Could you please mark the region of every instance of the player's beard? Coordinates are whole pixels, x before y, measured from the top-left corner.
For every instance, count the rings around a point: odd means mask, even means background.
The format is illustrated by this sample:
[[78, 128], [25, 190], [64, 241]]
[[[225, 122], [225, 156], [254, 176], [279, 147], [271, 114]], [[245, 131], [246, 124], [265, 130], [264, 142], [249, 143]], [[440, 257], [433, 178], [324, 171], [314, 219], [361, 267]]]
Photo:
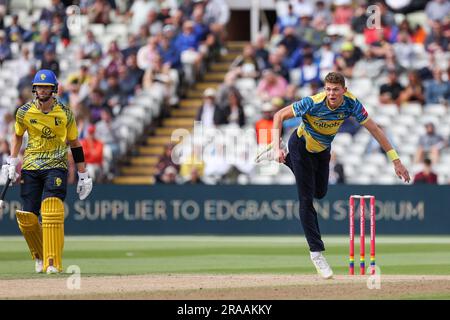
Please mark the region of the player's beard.
[[48, 101], [52, 98], [53, 94], [45, 95], [40, 95], [36, 94], [37, 99], [42, 103], [44, 103]]

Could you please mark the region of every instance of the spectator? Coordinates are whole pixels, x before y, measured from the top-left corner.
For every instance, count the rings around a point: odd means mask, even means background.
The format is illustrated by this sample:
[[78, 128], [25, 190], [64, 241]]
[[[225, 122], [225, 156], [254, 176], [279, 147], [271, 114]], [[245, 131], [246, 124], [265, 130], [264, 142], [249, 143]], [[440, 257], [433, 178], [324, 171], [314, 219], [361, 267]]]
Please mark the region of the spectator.
[[84, 152], [86, 167], [90, 177], [94, 180], [99, 181], [102, 179], [103, 172], [102, 168], [103, 162], [103, 143], [95, 138], [95, 133], [96, 129], [94, 125], [90, 125], [88, 129], [88, 134], [86, 138], [81, 140], [80, 142], [83, 148]]
[[368, 18], [366, 12], [367, 14], [367, 4], [365, 1], [361, 2], [360, 2], [358, 6], [355, 10], [354, 14], [351, 20], [351, 24], [352, 30], [356, 33], [361, 34], [363, 33], [366, 26], [367, 26], [367, 22]]
[[87, 9], [87, 13], [88, 17], [90, 23], [101, 24], [107, 25], [111, 22], [110, 19], [110, 15], [111, 7], [107, 1], [105, 0], [95, 0], [94, 4], [93, 5], [88, 7]]
[[127, 15], [131, 20], [131, 29], [132, 33], [137, 33], [142, 25], [145, 25], [148, 14], [152, 9], [156, 11], [156, 7], [154, 1], [148, 0], [135, 0], [132, 5], [127, 14]]
[[332, 16], [331, 12], [328, 7], [325, 3], [325, 1], [320, 0], [316, 2], [316, 7], [314, 11], [313, 16], [314, 16], [312, 24], [315, 25], [317, 20], [325, 21], [323, 22], [327, 25], [330, 25], [332, 21]]
[[208, 26], [204, 21], [204, 12], [202, 7], [200, 6], [196, 6], [194, 10], [192, 15], [192, 19], [194, 23], [194, 33], [200, 43], [206, 41], [207, 37], [210, 32], [210, 30]]
[[176, 46], [174, 45], [173, 40], [170, 36], [171, 33], [173, 33], [173, 25], [168, 25], [164, 27], [163, 35], [159, 41], [159, 45], [158, 50], [163, 60], [163, 63], [170, 69], [174, 69], [178, 71], [178, 73], [182, 71], [182, 66], [181, 61], [180, 52]]
[[429, 21], [438, 21], [442, 22], [450, 13], [450, 4], [448, 0], [433, 0], [428, 2], [425, 8], [425, 13]]
[[101, 111], [105, 109], [109, 111], [110, 112], [112, 112], [106, 103], [104, 93], [99, 89], [94, 89], [90, 95], [88, 99], [86, 104], [89, 111], [90, 117], [90, 122], [95, 123], [101, 120]]
[[6, 36], [9, 42], [13, 42], [22, 43], [26, 37], [27, 33], [27, 30], [20, 25], [19, 22], [19, 17], [17, 14], [13, 14], [15, 15], [12, 15], [12, 20], [11, 25], [6, 28], [5, 30]]
[[32, 82], [37, 71], [36, 65], [32, 63], [28, 71], [27, 75], [26, 75], [20, 79], [17, 86], [17, 90], [21, 93], [24, 89], [29, 89], [30, 85]]
[[405, 69], [409, 69], [413, 68], [418, 59], [417, 54], [417, 50], [413, 43], [412, 44], [411, 38], [407, 33], [402, 31], [398, 35], [397, 42], [393, 45], [393, 49], [397, 60], [400, 65]]
[[169, 144], [165, 146], [165, 147], [163, 155], [160, 158], [156, 166], [156, 175], [162, 175], [164, 171], [167, 167], [171, 166], [175, 168], [177, 173], [179, 173], [178, 172], [180, 168], [179, 164], [175, 163], [174, 159], [176, 159], [174, 153], [173, 155], [174, 147], [176, 147], [172, 144]]
[[216, 94], [216, 90], [212, 88], [208, 88], [204, 91], [203, 98], [204, 96], [204, 101], [198, 112], [196, 117], [196, 121], [200, 121], [204, 127], [211, 127], [227, 123], [226, 122], [226, 118], [223, 112], [215, 102]]
[[399, 105], [399, 97], [401, 93], [404, 89], [398, 80], [397, 70], [391, 69], [388, 73], [388, 82], [382, 85], [381, 85], [379, 93], [380, 93], [379, 99], [380, 103], [385, 104], [391, 104], [395, 103], [395, 104]]
[[326, 74], [332, 71], [335, 63], [336, 58], [336, 54], [333, 51], [331, 45], [331, 40], [328, 36], [322, 40], [324, 41], [323, 42], [321, 48], [318, 50], [317, 54], [320, 62], [319, 63], [320, 70], [321, 74]]
[[41, 29], [40, 34], [40, 38], [38, 42], [35, 42], [33, 49], [34, 54], [34, 58], [37, 60], [42, 60], [43, 58], [44, 52], [47, 50], [51, 50], [55, 52], [56, 52], [56, 44], [52, 41], [51, 36], [50, 29], [47, 27], [45, 27]]
[[288, 83], [282, 76], [278, 75], [271, 69], [267, 69], [263, 71], [262, 78], [257, 87], [257, 93], [259, 98], [264, 101], [269, 101], [271, 98], [276, 97], [284, 96], [287, 88]]
[[126, 48], [121, 51], [123, 57], [126, 59], [131, 55], [137, 55], [138, 52], [141, 46], [138, 43], [137, 35], [133, 34], [128, 36], [128, 42]]
[[28, 46], [24, 45], [21, 49], [21, 54], [18, 60], [17, 64], [16, 75], [19, 79], [26, 76], [28, 73], [32, 65], [36, 65], [36, 61], [32, 56], [30, 50]]
[[345, 42], [341, 48], [341, 55], [337, 57], [336, 62], [336, 67], [338, 72], [342, 72], [345, 77], [352, 78], [353, 76], [353, 69], [356, 63], [363, 57], [363, 53], [359, 47], [355, 46], [350, 42]]
[[195, 184], [199, 185], [203, 185], [204, 183], [201, 178], [199, 172], [198, 168], [194, 167], [191, 170], [189, 178], [184, 184], [187, 185], [191, 185]]
[[351, 20], [353, 16], [352, 0], [334, 0], [333, 3], [334, 3], [335, 9], [333, 15], [333, 22], [334, 24], [349, 25], [351, 24]]
[[445, 81], [443, 75], [444, 77], [443, 71], [438, 68], [433, 69], [433, 79], [429, 80], [424, 83], [425, 91], [425, 104], [439, 104], [450, 105], [450, 80]]
[[239, 99], [242, 99], [242, 96], [239, 91], [236, 87], [235, 84], [237, 77], [238, 72], [232, 71], [230, 71], [226, 73], [223, 83], [220, 84], [216, 97], [216, 101], [219, 106], [223, 106], [227, 104], [228, 102], [228, 98], [229, 94], [232, 90], [236, 91], [234, 92], [239, 95]]
[[241, 54], [235, 58], [230, 67], [230, 70], [235, 70], [238, 76], [246, 78], [252, 78], [256, 79], [260, 76], [260, 72], [264, 66], [264, 61], [260, 58], [255, 55], [255, 51], [252, 45], [249, 43], [244, 46], [242, 54]]
[[269, 69], [271, 69], [276, 73], [282, 77], [288, 82], [290, 81], [290, 77], [289, 70], [286, 66], [285, 63], [286, 58], [287, 60], [287, 50], [285, 46], [281, 45], [280, 45], [276, 47], [276, 48], [269, 56]]
[[440, 152], [445, 145], [445, 141], [444, 141], [443, 137], [436, 133], [434, 124], [430, 122], [425, 125], [426, 134], [419, 137], [419, 144], [417, 152], [416, 150], [415, 161], [417, 163], [421, 163], [426, 158], [431, 159], [432, 163], [435, 164], [439, 162]]
[[303, 47], [304, 44], [303, 41], [300, 41], [295, 34], [295, 30], [294, 27], [286, 27], [284, 30], [282, 39], [279, 43], [279, 45], [284, 45], [287, 51], [287, 57], [289, 58], [298, 47]]
[[163, 27], [163, 23], [159, 20], [158, 19], [158, 14], [156, 10], [157, 9], [151, 9], [147, 14], [146, 22], [145, 23], [145, 27], [148, 29], [151, 36], [156, 36], [162, 32]]
[[399, 97], [399, 101], [400, 105], [409, 102], [417, 102], [423, 105], [425, 101], [424, 94], [424, 90], [421, 79], [418, 76], [417, 71], [411, 71], [407, 73], [409, 82], [405, 89], [401, 93]]
[[309, 0], [292, 0], [293, 9], [295, 14], [296, 15], [300, 17], [302, 14], [306, 14], [311, 15], [314, 13], [314, 8], [313, 1]]
[[331, 152], [330, 161], [330, 168], [329, 183], [332, 184], [345, 184], [345, 179], [344, 166], [337, 160], [337, 156], [335, 152]]
[[416, 184], [437, 184], [438, 176], [433, 172], [432, 167], [432, 163], [430, 159], [426, 158], [425, 158], [423, 162], [423, 167], [422, 171], [418, 172], [414, 177], [413, 183]]
[[7, 41], [4, 31], [0, 30], [0, 66], [2, 65], [5, 60], [9, 60], [12, 59], [12, 52], [9, 44]]
[[177, 180], [177, 171], [173, 166], [169, 166], [167, 167], [166, 167], [161, 175], [156, 175], [155, 179], [157, 183], [166, 184], [176, 184]]
[[255, 57], [261, 59], [262, 62], [263, 60], [264, 65], [261, 69], [265, 69], [269, 67], [269, 52], [266, 47], [266, 39], [264, 35], [260, 34], [256, 35], [256, 40], [254, 45], [255, 51]]
[[[70, 32], [68, 28], [68, 23], [67, 18], [65, 21], [63, 17], [59, 15], [55, 15], [52, 22], [51, 27], [51, 32], [53, 36], [60, 40], [65, 49], [70, 43]], [[29, 38], [31, 41], [31, 38], [33, 34], [33, 32], [27, 32], [25, 38], [26, 42]]]
[[94, 55], [95, 54], [102, 54], [102, 46], [96, 41], [94, 33], [90, 30], [88, 30], [86, 34], [87, 40], [80, 45], [78, 56], [79, 59], [91, 59]]
[[300, 69], [300, 81], [299, 86], [302, 87], [306, 85], [310, 84], [314, 82], [319, 83], [321, 86], [320, 70], [320, 66], [316, 63], [313, 60], [313, 56], [311, 55], [307, 55], [305, 56], [304, 57], [304, 61], [303, 65]]
[[48, 26], [51, 26], [53, 19], [54, 16], [58, 16], [65, 17], [66, 14], [65, 7], [61, 0], [52, 0], [50, 4], [42, 9], [41, 14], [39, 20], [42, 24], [43, 23]]
[[179, 4], [179, 9], [183, 14], [184, 16], [189, 17], [191, 16], [194, 9], [194, 5], [193, 0], [182, 0], [180, 6]]
[[297, 27], [299, 23], [299, 19], [297, 15], [294, 14], [292, 3], [288, 4], [288, 11], [286, 15], [280, 16], [277, 17], [277, 20], [273, 28], [273, 35], [279, 34], [283, 34], [286, 27], [293, 27], [293, 28]]
[[56, 76], [59, 77], [60, 72], [60, 68], [59, 63], [56, 57], [56, 53], [52, 50], [50, 49], [46, 49], [44, 53], [43, 60], [42, 58], [40, 69], [47, 69], [53, 71]]
[[445, 35], [444, 31], [443, 26], [440, 22], [434, 20], [431, 24], [432, 29], [431, 31], [426, 38], [425, 42], [425, 46], [428, 51], [433, 52], [438, 51], [445, 52], [449, 50], [449, 37]]
[[256, 138], [258, 145], [263, 145], [270, 144], [272, 141], [273, 113], [276, 111], [274, 107], [271, 102], [265, 102], [262, 106], [262, 118], [255, 123]]
[[[170, 70], [163, 65], [162, 57], [157, 54], [153, 58], [153, 60], [150, 68], [145, 71], [143, 81], [143, 89], [149, 92], [156, 99], [161, 103], [168, 105], [172, 96], [175, 95], [175, 91], [174, 82], [170, 75]], [[164, 112], [168, 112], [168, 110], [164, 110]]]
[[242, 128], [245, 124], [245, 116], [244, 111], [240, 97], [240, 95], [237, 90], [230, 90], [228, 97], [228, 103], [224, 107], [223, 113], [224, 113], [225, 122], [228, 124], [234, 124]]
[[113, 123], [111, 114], [106, 110], [101, 110], [101, 120], [95, 124], [95, 137], [104, 144], [104, 152], [105, 155], [108, 154], [110, 160], [114, 162], [118, 157], [120, 152], [119, 143], [119, 137], [117, 136], [119, 127]]

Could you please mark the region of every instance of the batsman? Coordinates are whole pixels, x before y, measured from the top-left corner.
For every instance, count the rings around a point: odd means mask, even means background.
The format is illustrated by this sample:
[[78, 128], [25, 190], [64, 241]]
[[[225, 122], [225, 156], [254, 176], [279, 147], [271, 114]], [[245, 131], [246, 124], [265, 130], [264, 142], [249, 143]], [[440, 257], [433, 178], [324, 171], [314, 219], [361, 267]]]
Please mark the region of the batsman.
[[78, 179], [77, 190], [80, 200], [84, 200], [91, 192], [93, 184], [87, 173], [84, 161], [84, 153], [78, 138], [78, 132], [74, 116], [70, 108], [62, 104], [57, 98], [58, 83], [55, 74], [49, 70], [42, 69], [37, 72], [32, 83], [33, 100], [23, 105], [17, 109], [11, 152], [6, 164], [2, 166], [2, 174], [15, 182], [17, 178], [16, 168], [19, 162], [18, 157], [23, 141], [24, 133], [28, 132], [28, 142], [24, 152], [22, 168], [20, 178], [20, 195], [22, 199], [22, 210], [16, 210], [17, 222], [30, 250], [32, 258], [35, 262], [35, 271], [39, 273], [44, 272], [48, 274], [63, 272], [62, 258], [64, 239], [64, 201], [67, 189], [68, 163], [68, 146], [69, 144], [78, 172]]

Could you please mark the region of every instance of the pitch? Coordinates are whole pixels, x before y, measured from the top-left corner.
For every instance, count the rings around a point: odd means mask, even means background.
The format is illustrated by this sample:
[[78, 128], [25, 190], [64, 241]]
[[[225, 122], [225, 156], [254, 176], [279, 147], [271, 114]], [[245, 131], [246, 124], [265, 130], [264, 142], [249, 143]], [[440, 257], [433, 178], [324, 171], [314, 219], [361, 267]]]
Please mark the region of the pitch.
[[21, 237], [0, 237], [0, 299], [32, 298], [85, 299], [395, 299], [450, 299], [450, 237], [412, 236], [377, 236], [377, 263], [380, 272], [379, 277], [370, 280], [368, 276], [348, 276], [348, 236], [324, 237], [327, 248], [326, 256], [336, 275], [333, 280], [323, 280], [318, 277], [310, 260], [306, 245], [302, 237], [248, 236], [117, 236], [87, 237], [66, 237], [64, 256], [64, 270], [80, 272], [79, 276], [75, 274], [50, 275], [33, 273], [34, 263], [29, 257], [25, 242]]

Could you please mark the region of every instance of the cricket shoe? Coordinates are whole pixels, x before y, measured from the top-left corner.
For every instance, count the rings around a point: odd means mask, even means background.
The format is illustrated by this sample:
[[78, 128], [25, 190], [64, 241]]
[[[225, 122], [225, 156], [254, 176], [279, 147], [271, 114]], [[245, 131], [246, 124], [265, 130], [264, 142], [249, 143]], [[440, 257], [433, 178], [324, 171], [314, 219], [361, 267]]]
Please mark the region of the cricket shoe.
[[37, 259], [35, 259], [35, 272], [38, 273], [42, 273], [43, 271], [43, 260]]
[[331, 268], [324, 257], [321, 252], [311, 252], [310, 255], [312, 261], [318, 273], [322, 278], [327, 279], [331, 279], [333, 276], [333, 272]]
[[[260, 163], [265, 160], [267, 161], [271, 161], [275, 160], [275, 157], [273, 147], [273, 142], [264, 147], [257, 155], [255, 159], [255, 163]], [[280, 141], [280, 147], [287, 155], [287, 148], [283, 141]]]
[[52, 266], [48, 266], [47, 269], [46, 273], [49, 274], [56, 274], [60, 273], [58, 269], [56, 267]]

